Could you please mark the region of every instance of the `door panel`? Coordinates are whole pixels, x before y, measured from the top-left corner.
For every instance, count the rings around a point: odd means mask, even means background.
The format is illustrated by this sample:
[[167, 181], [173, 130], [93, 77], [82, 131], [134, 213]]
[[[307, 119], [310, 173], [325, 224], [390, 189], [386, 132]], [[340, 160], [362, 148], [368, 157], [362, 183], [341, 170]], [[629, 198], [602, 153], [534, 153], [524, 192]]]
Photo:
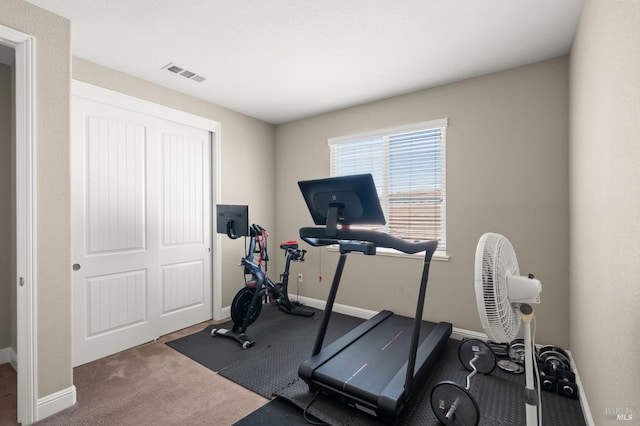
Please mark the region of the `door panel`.
[[87, 237], [88, 254], [101, 254], [107, 252], [141, 249], [145, 249], [145, 153], [146, 129], [144, 125], [128, 121], [94, 116], [87, 116], [85, 121], [86, 125], [87, 177], [87, 213], [85, 233]]
[[177, 311], [181, 309], [195, 307], [204, 303], [204, 296], [203, 292], [204, 280], [203, 261], [197, 261], [171, 265], [166, 265], [162, 267], [162, 293], [163, 297], [162, 314], [169, 314]]
[[86, 304], [88, 313], [86, 326], [88, 338], [93, 338], [102, 334], [113, 332], [126, 327], [138, 325], [147, 321], [147, 286], [146, 271], [142, 270], [90, 278], [86, 279], [86, 293], [87, 297]]

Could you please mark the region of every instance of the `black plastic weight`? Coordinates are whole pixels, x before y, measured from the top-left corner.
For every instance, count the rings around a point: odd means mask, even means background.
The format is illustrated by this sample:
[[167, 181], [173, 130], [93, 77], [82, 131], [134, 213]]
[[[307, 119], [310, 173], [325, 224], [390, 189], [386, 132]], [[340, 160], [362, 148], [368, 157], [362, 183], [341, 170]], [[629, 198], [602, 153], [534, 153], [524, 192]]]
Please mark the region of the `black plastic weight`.
[[458, 357], [460, 362], [467, 370], [472, 371], [474, 370], [470, 363], [474, 357], [476, 353], [479, 355], [478, 359], [474, 363], [476, 369], [479, 372], [486, 375], [491, 373], [495, 369], [496, 363], [496, 359], [495, 355], [489, 346], [483, 341], [476, 339], [464, 339], [458, 347]]
[[466, 378], [466, 386], [464, 387], [450, 381], [440, 382], [433, 389], [431, 393], [431, 404], [433, 412], [441, 423], [447, 425], [478, 425], [480, 415], [478, 406], [470, 391], [471, 379], [479, 372], [483, 374], [490, 374], [496, 367], [496, 357], [489, 345], [479, 339], [467, 339], [462, 341], [458, 348], [458, 356], [461, 363], [467, 370], [471, 371]]
[[[437, 384], [433, 389], [431, 395], [431, 403], [433, 411], [440, 422], [445, 425], [478, 425], [480, 416], [479, 408], [475, 400], [468, 390], [453, 382], [445, 381]], [[452, 411], [453, 405], [455, 407]]]

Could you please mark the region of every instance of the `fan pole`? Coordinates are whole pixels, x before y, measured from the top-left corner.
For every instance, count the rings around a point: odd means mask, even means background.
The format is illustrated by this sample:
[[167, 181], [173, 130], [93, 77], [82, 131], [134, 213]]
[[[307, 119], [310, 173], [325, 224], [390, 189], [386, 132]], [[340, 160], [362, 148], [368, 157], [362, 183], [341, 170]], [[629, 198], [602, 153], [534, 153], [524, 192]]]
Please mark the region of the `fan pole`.
[[525, 324], [524, 336], [525, 344], [525, 364], [526, 386], [525, 391], [526, 413], [526, 422], [527, 426], [538, 426], [538, 396], [535, 388], [534, 373], [533, 358], [532, 347], [533, 347], [531, 331], [531, 321], [533, 317], [533, 308], [528, 304], [521, 304], [520, 309], [522, 319]]

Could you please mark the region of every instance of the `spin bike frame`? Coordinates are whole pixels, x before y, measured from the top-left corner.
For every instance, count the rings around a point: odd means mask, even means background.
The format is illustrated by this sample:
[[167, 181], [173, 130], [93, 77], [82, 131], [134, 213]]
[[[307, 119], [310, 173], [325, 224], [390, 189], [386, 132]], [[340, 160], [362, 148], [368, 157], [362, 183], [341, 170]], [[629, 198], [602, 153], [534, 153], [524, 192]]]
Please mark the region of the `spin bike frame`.
[[[288, 313], [292, 313], [298, 305], [292, 302], [288, 297], [288, 290], [289, 270], [291, 261], [298, 261], [303, 262], [307, 250], [299, 250], [297, 241], [288, 241], [280, 244], [280, 248], [286, 251], [286, 260], [284, 272], [280, 275], [281, 283], [275, 283], [267, 276], [267, 264], [269, 260], [267, 249], [267, 235], [266, 230], [258, 225], [252, 225], [251, 230], [251, 239], [246, 257], [242, 259], [241, 263], [244, 268], [245, 275], [251, 275], [253, 279], [244, 283], [249, 287], [259, 289], [259, 296], [266, 299]], [[254, 253], [260, 253], [256, 262]]]
[[[267, 275], [268, 254], [267, 249], [267, 231], [259, 225], [253, 224], [250, 229], [250, 240], [246, 256], [241, 259], [241, 265], [244, 269], [245, 279], [245, 287], [239, 291], [234, 300], [231, 307], [234, 326], [232, 330], [220, 329], [212, 329], [212, 336], [219, 335], [235, 339], [245, 350], [256, 343], [245, 334], [246, 330], [258, 317], [262, 308], [262, 300], [268, 300], [284, 312], [293, 315], [312, 316], [315, 312], [299, 309], [300, 304], [289, 299], [288, 292], [289, 269], [291, 261], [304, 261], [306, 250], [299, 249], [297, 241], [290, 241], [280, 244], [280, 248], [286, 251], [286, 261], [284, 273], [280, 275], [282, 283], [274, 283]], [[247, 295], [252, 295], [250, 301], [245, 300]], [[248, 281], [247, 275], [252, 276]]]

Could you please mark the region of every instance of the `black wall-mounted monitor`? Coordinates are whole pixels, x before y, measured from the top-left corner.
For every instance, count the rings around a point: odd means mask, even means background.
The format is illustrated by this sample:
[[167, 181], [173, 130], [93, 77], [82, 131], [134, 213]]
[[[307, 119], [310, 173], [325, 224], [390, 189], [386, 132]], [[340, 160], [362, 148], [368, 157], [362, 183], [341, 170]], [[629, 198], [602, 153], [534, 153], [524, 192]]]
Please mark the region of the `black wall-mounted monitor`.
[[221, 204], [216, 206], [217, 218], [217, 233], [226, 234], [229, 238], [234, 239], [244, 236], [249, 236], [249, 222], [248, 205], [223, 205]]
[[308, 208], [316, 225], [326, 225], [328, 235], [334, 235], [338, 224], [343, 225], [359, 224], [382, 225], [386, 223], [373, 178], [371, 174], [354, 175], [328, 178], [314, 180], [302, 181], [298, 182]]

